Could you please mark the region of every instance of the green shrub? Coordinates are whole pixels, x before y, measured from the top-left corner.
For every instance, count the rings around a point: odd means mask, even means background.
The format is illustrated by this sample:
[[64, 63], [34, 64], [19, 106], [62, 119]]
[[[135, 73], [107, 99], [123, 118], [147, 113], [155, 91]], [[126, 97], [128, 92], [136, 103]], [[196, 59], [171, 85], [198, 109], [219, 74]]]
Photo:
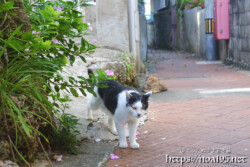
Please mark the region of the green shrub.
[[205, 6], [205, 0], [176, 0], [177, 7], [182, 10], [186, 8], [189, 9], [196, 7], [200, 7], [204, 8]]
[[[63, 149], [70, 150], [75, 153], [75, 147], [77, 143], [76, 136], [79, 133], [76, 128], [78, 121], [73, 115], [65, 113], [65, 102], [69, 101], [68, 97], [64, 97], [61, 93], [63, 91], [70, 93], [75, 97], [79, 97], [77, 89], [86, 97], [86, 91], [94, 94], [92, 86], [104, 80], [111, 78], [103, 71], [99, 71], [98, 76], [87, 79], [81, 76], [75, 78], [71, 76], [66, 77], [62, 77], [63, 68], [69, 63], [73, 65], [77, 56], [84, 62], [86, 62], [84, 55], [93, 53], [96, 47], [84, 39], [88, 25], [81, 22], [82, 18], [81, 13], [76, 10], [77, 2], [65, 1], [60, 0], [55, 2], [42, 0], [32, 1], [25, 0], [25, 5], [33, 30], [24, 32], [19, 30], [26, 25], [19, 25], [17, 29], [8, 29], [7, 33], [0, 32], [0, 63], [0, 140], [5, 140], [9, 142], [11, 151], [13, 152], [12, 156], [15, 161], [21, 160], [28, 164], [27, 160], [33, 160], [40, 146], [40, 136], [48, 147], [57, 146], [52, 144], [64, 145]], [[7, 25], [9, 17], [14, 16], [18, 7], [15, 6], [13, 1], [4, 1], [0, 3], [0, 17]], [[81, 39], [81, 46], [77, 45], [74, 40], [76, 37]], [[56, 118], [59, 122], [54, 122]]]
[[136, 77], [136, 64], [133, 62], [135, 62], [134, 58], [131, 53], [127, 52], [126, 51], [122, 57], [121, 58], [123, 62], [124, 60], [126, 67], [126, 82], [124, 84], [131, 87], [136, 87], [134, 88], [138, 87], [138, 81]]

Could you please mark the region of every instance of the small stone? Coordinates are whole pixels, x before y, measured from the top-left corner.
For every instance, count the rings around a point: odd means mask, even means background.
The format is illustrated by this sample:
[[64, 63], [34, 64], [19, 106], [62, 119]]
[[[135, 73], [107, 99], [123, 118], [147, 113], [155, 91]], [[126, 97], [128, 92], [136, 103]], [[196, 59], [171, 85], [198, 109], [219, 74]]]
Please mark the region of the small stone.
[[9, 143], [5, 140], [1, 141], [0, 142], [0, 149], [1, 147], [0, 152], [0, 158], [4, 160], [8, 158], [10, 154], [10, 150]]
[[165, 83], [157, 78], [154, 73], [150, 75], [146, 80], [143, 86], [143, 91], [146, 92], [152, 91], [154, 93], [158, 93], [163, 91], [167, 91], [168, 90]]
[[126, 67], [125, 63], [121, 62], [110, 62], [106, 64], [103, 68], [105, 70], [109, 70], [114, 72], [114, 77], [115, 75], [117, 79], [120, 83], [124, 84], [126, 81]]

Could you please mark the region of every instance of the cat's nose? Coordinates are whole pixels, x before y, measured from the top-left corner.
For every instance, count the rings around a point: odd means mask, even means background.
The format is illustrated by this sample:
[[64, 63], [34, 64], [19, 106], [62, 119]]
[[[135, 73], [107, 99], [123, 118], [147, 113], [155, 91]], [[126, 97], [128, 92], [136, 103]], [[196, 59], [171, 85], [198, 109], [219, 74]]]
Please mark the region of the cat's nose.
[[142, 116], [140, 115], [142, 114], [137, 114], [138, 117]]

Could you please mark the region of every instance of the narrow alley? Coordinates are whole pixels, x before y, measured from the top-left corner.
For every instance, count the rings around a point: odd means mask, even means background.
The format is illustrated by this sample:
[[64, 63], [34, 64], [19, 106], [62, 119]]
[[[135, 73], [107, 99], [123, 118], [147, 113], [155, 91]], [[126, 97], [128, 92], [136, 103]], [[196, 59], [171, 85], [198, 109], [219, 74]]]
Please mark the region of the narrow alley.
[[[0, 2], [0, 147], [0, 167], [18, 166], [45, 167], [189, 167], [250, 167], [250, 0], [123, 0], [119, 1], [109, 0], [40, 0], [34, 1], [8, 0]], [[133, 92], [129, 87], [139, 92]], [[139, 127], [136, 133], [137, 122]]]
[[[117, 146], [114, 152], [119, 158], [115, 160], [108, 160], [104, 166], [111, 167], [116, 166], [123, 167], [148, 167], [171, 166], [185, 166], [210, 167], [239, 166], [250, 167], [249, 157], [250, 153], [250, 99], [249, 90], [250, 75], [241, 71], [237, 71], [232, 66], [228, 67], [222, 64], [206, 64], [203, 60], [186, 53], [176, 53], [168, 51], [152, 51], [149, 55], [150, 61], [154, 63], [156, 75], [165, 82], [169, 90], [165, 92], [153, 95], [150, 101], [151, 103], [148, 112], [148, 120], [145, 125], [139, 128], [138, 142], [140, 145], [140, 149], [122, 149]], [[214, 159], [218, 157], [228, 157], [223, 161], [218, 162]]]

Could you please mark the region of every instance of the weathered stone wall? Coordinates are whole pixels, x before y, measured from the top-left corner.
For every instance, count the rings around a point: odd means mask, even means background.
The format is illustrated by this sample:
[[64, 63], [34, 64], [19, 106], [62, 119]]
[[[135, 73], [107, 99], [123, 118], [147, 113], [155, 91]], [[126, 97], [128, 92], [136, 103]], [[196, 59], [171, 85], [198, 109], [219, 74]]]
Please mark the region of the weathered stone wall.
[[189, 9], [185, 9], [184, 12], [184, 16], [179, 16], [178, 20], [177, 21], [177, 44], [179, 49], [195, 53], [200, 56], [205, 57], [205, 27], [204, 12], [205, 11], [198, 7], [197, 8]]
[[[134, 56], [136, 57], [135, 60], [136, 66], [138, 71], [143, 71], [143, 65], [141, 61], [146, 59], [147, 47], [147, 31], [146, 20], [144, 15], [137, 18], [137, 11], [134, 11], [135, 12], [131, 18], [135, 17], [135, 19], [130, 19], [129, 14], [134, 12], [127, 9], [133, 9], [129, 7], [128, 0], [122, 0], [117, 3], [116, 1], [108, 0], [96, 0], [96, 6], [86, 7], [85, 10], [86, 16], [84, 20], [86, 22], [91, 23], [92, 31], [88, 31], [92, 35], [90, 41], [97, 43], [101, 43], [103, 50], [99, 53], [104, 55], [105, 58], [108, 53], [110, 57], [114, 57], [114, 54], [116, 55], [116, 51], [119, 51], [121, 53], [119, 57], [121, 58], [124, 54], [126, 52], [132, 51], [136, 52]], [[137, 21], [140, 21], [140, 26], [138, 25]], [[114, 53], [112, 54], [112, 52], [110, 53], [113, 49]], [[140, 30], [136, 29], [140, 28]], [[98, 52], [99, 50], [95, 50]]]
[[96, 21], [96, 13], [97, 15], [96, 5], [92, 5], [94, 6], [89, 6], [85, 8], [85, 16], [84, 18], [86, 23], [90, 23], [90, 25], [92, 29], [91, 33], [92, 35], [96, 35], [97, 34]]
[[226, 60], [226, 63], [232, 63], [238, 66], [248, 69], [250, 69], [250, 1], [248, 0], [230, 0], [230, 35], [228, 56]]
[[96, 26], [97, 30], [97, 37], [102, 40], [108, 42], [112, 45], [121, 46], [119, 47], [123, 50], [129, 50], [129, 40], [128, 17], [128, 13], [127, 0], [120, 0], [118, 4], [117, 1], [111, 0], [97, 0], [97, 6], [96, 4], [97, 10]]

